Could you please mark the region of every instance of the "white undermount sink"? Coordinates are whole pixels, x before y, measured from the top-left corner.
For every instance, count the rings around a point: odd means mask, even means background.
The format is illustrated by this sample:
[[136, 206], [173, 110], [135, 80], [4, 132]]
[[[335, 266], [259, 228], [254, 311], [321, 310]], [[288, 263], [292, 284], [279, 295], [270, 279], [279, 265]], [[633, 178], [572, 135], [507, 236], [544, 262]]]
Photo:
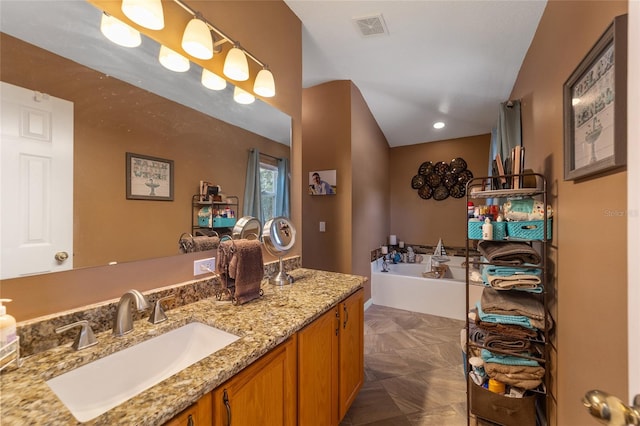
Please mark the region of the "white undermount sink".
[[206, 357], [239, 339], [237, 336], [199, 322], [193, 322], [85, 365], [47, 381], [48, 385], [79, 421], [85, 422], [94, 418]]

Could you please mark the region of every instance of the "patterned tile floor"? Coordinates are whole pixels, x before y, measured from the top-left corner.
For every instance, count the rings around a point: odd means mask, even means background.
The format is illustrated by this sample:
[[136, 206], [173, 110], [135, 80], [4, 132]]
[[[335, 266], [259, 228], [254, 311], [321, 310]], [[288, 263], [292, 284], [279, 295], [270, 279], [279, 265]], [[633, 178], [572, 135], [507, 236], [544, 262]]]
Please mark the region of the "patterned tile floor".
[[466, 426], [466, 389], [460, 345], [460, 331], [465, 324], [461, 321], [374, 305], [365, 311], [364, 333], [365, 337], [364, 353], [365, 383], [340, 426], [357, 426], [361, 425], [382, 426]]

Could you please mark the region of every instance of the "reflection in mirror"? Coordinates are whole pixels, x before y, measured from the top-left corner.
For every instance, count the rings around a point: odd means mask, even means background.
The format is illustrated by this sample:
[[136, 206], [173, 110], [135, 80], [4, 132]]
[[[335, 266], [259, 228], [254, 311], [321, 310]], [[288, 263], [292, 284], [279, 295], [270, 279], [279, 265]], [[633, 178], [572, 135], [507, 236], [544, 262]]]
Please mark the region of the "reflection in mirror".
[[[290, 118], [260, 100], [251, 105], [239, 105], [232, 101], [232, 86], [221, 92], [211, 91], [200, 84], [200, 68], [193, 63], [188, 73], [174, 73], [163, 68], [157, 61], [158, 45], [144, 36], [141, 47], [130, 49], [110, 43], [99, 31], [101, 13], [88, 3], [73, 1], [9, 1], [2, 4], [1, 65], [0, 76], [5, 82], [73, 102], [73, 252], [72, 257], [74, 268], [168, 256], [178, 253], [177, 238], [191, 227], [191, 198], [198, 190], [199, 180], [206, 180], [220, 186], [226, 195], [243, 195], [248, 151], [253, 148], [280, 158], [289, 158]], [[174, 201], [127, 200], [125, 196], [125, 156], [127, 152], [173, 160], [175, 166]], [[3, 230], [13, 225], [2, 223]]]
[[244, 216], [238, 220], [232, 231], [232, 239], [250, 239], [255, 240], [260, 239], [261, 231], [261, 225], [260, 221], [256, 218], [251, 216]]

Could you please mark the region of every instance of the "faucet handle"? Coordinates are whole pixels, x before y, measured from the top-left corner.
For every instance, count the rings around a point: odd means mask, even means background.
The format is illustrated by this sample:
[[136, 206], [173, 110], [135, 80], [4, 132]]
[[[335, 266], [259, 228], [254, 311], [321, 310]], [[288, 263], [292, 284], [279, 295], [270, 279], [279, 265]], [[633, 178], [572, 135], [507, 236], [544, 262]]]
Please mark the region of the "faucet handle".
[[97, 340], [87, 320], [82, 320], [77, 322], [76, 322], [60, 327], [56, 329], [56, 333], [61, 333], [75, 327], [81, 326], [81, 329], [71, 347], [76, 350], [80, 350], [98, 344]]
[[157, 299], [154, 304], [151, 314], [149, 318], [149, 322], [153, 324], [157, 324], [162, 322], [168, 319], [166, 315], [162, 306], [162, 302], [173, 299], [175, 299], [175, 295], [170, 295]]

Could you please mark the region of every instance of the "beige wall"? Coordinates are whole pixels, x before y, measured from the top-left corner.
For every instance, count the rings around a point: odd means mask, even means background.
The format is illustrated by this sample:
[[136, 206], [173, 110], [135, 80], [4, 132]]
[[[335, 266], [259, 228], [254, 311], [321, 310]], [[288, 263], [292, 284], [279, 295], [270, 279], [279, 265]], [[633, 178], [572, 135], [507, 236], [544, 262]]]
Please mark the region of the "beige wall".
[[[303, 229], [305, 236], [303, 243], [303, 266], [311, 268], [342, 272], [350, 272], [350, 263], [344, 256], [351, 256], [350, 236], [351, 232], [351, 139], [350, 102], [349, 81], [336, 81], [305, 89], [303, 93], [303, 165], [302, 170], [303, 183], [300, 188], [303, 193], [302, 211], [303, 215]], [[322, 196], [313, 196], [308, 194], [309, 173], [324, 170], [336, 170], [336, 195]], [[319, 232], [319, 221], [326, 222], [326, 232]]]
[[419, 197], [418, 192], [411, 188], [411, 180], [423, 162], [430, 161], [434, 163], [442, 161], [448, 162], [457, 157], [463, 158], [475, 177], [487, 176], [487, 170], [490, 140], [490, 134], [393, 148], [390, 151], [390, 206], [391, 224], [389, 233], [408, 244], [422, 244], [435, 245], [441, 237], [446, 248], [448, 246], [464, 247], [466, 240], [466, 220], [467, 216], [466, 197], [457, 199], [452, 197], [439, 201], [432, 199], [425, 200]]
[[[351, 159], [352, 173], [352, 228], [351, 243], [353, 247], [352, 268], [350, 272], [370, 277], [370, 252], [381, 245], [387, 235], [390, 221], [389, 208], [389, 191], [391, 178], [388, 142], [371, 113], [359, 89], [352, 83], [351, 88], [352, 155]], [[370, 282], [365, 288], [365, 301], [371, 298]]]
[[[555, 285], [557, 304], [553, 309], [557, 332], [554, 351], [552, 395], [557, 401], [550, 401], [553, 411], [557, 402], [557, 424], [563, 426], [598, 424], [580, 403], [585, 392], [592, 389], [601, 389], [627, 399], [627, 341], [626, 214], [626, 170], [619, 171], [580, 182], [563, 181], [563, 134], [562, 85], [615, 16], [627, 12], [627, 1], [553, 1], [548, 3], [534, 39], [524, 61], [511, 96], [522, 99], [523, 137], [527, 155], [527, 165], [545, 174], [550, 183], [549, 195], [555, 211], [554, 232], [551, 255]], [[609, 212], [623, 212], [622, 216], [613, 215]]]
[[[242, 41], [243, 45], [262, 60], [268, 62], [275, 76], [278, 93], [276, 97], [267, 101], [292, 117], [293, 138], [291, 154], [292, 164], [292, 188], [300, 186], [301, 150], [298, 146], [301, 140], [302, 59], [301, 46], [301, 23], [283, 1], [246, 1], [240, 2], [214, 1], [198, 4], [204, 8], [216, 9], [209, 14], [215, 17], [214, 22], [234, 37]], [[192, 279], [192, 257], [181, 255], [154, 261], [141, 261], [106, 267], [93, 268], [3, 281], [1, 285], [2, 297], [13, 298], [12, 314], [19, 321], [117, 297], [131, 287], [142, 291]], [[301, 221], [301, 197], [298, 191], [292, 191], [292, 219], [299, 229]], [[188, 199], [187, 210], [180, 210], [179, 216], [189, 212], [191, 183], [187, 183], [189, 188], [180, 190], [181, 196]], [[166, 158], [182, 157], [179, 149], [166, 151]], [[246, 147], [238, 146], [238, 159], [246, 156]], [[297, 244], [292, 254], [301, 253], [301, 244]], [[214, 162], [215, 152], [209, 152], [205, 155]], [[122, 163], [117, 155], [113, 159], [121, 168]], [[103, 206], [98, 197], [95, 201], [97, 209]], [[148, 146], [142, 144], [140, 153], [146, 153]], [[187, 167], [198, 167], [191, 159]], [[228, 181], [227, 185], [234, 188], [235, 182]], [[160, 217], [169, 212], [160, 212]], [[120, 182], [122, 191], [125, 183]], [[197, 139], [203, 135], [194, 135]], [[146, 141], [150, 146], [153, 141]]]
[[[337, 194], [333, 196], [313, 196], [306, 194], [307, 184], [303, 185], [303, 226], [306, 237], [303, 243], [303, 266], [308, 267], [370, 276], [370, 252], [383, 242], [389, 226], [389, 187], [388, 144], [357, 87], [351, 81], [334, 81], [303, 90], [303, 178], [308, 179], [309, 172], [320, 170], [337, 170]], [[319, 232], [319, 221], [326, 221], [326, 232]], [[365, 285], [365, 300], [370, 299], [370, 284]]]

